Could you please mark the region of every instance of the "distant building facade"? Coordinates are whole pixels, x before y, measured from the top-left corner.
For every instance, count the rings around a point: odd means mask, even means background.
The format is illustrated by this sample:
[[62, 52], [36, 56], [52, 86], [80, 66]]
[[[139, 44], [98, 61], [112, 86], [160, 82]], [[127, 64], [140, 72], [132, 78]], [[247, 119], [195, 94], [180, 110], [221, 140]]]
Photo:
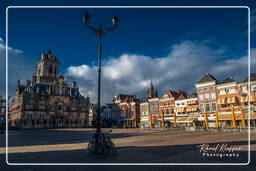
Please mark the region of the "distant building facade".
[[91, 127], [95, 127], [96, 122], [97, 110], [97, 105], [95, 104], [90, 104], [89, 107], [88, 121], [89, 123], [87, 124]]
[[0, 130], [2, 128], [3, 129], [5, 124], [6, 118], [6, 100], [4, 99], [0, 96]]
[[140, 103], [140, 128], [150, 128], [150, 121], [149, 108], [149, 104], [147, 100], [142, 100]]
[[132, 128], [139, 127], [140, 125], [140, 111], [139, 107], [140, 101], [141, 100], [137, 99], [135, 95], [131, 95], [119, 94], [116, 96], [115, 96], [112, 102], [116, 106], [113, 106], [112, 111], [113, 118], [112, 119], [114, 125], [118, 127], [128, 128]]
[[89, 106], [90, 102], [89, 97], [84, 97], [79, 91], [76, 81], [72, 81], [72, 88], [65, 82], [63, 75], [59, 75], [60, 63], [52, 52], [50, 51], [42, 54], [41, 59], [38, 63], [37, 71], [36, 75], [32, 75], [32, 81], [28, 80], [26, 85], [21, 85], [20, 80], [17, 81], [16, 90], [16, 97], [12, 100], [10, 108], [9, 119], [10, 124], [19, 128], [44, 128], [67, 127], [84, 127], [88, 126], [88, 122]]
[[125, 118], [124, 119], [124, 127], [127, 128], [134, 128], [139, 127], [140, 118], [139, 103], [140, 101], [133, 96], [130, 96], [120, 101], [119, 106], [121, 110], [121, 117]]
[[195, 85], [197, 93], [198, 100], [200, 113], [200, 118], [199, 116], [198, 120], [204, 122], [205, 120], [205, 115], [207, 115], [207, 118], [209, 122], [209, 127], [215, 127], [215, 115], [217, 108], [217, 96], [216, 85], [218, 84], [217, 80], [211, 75], [212, 74], [206, 73]]
[[[248, 113], [250, 113], [250, 117], [251, 118], [250, 125], [251, 128], [256, 128], [256, 73], [251, 73], [250, 76], [250, 85], [248, 81], [248, 76], [243, 82], [239, 83], [240, 93], [241, 91], [240, 102], [241, 108], [245, 114], [246, 126], [247, 128], [248, 126]], [[249, 103], [250, 105], [250, 112], [249, 111]], [[237, 117], [240, 118], [242, 117]], [[250, 97], [249, 95], [250, 93]]]
[[161, 127], [161, 123], [159, 119], [160, 119], [159, 112], [159, 102], [158, 93], [156, 89], [154, 87], [152, 81], [151, 82], [150, 87], [147, 91], [147, 96], [149, 107], [149, 114], [152, 120], [153, 127]]

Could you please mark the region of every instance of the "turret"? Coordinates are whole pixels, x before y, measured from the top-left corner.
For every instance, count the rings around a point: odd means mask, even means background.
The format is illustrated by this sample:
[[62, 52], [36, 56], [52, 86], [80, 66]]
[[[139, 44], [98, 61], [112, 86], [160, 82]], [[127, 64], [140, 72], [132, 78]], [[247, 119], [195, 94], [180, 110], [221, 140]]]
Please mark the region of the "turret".
[[75, 80], [73, 80], [72, 83], [72, 88], [76, 88], [77, 84]]

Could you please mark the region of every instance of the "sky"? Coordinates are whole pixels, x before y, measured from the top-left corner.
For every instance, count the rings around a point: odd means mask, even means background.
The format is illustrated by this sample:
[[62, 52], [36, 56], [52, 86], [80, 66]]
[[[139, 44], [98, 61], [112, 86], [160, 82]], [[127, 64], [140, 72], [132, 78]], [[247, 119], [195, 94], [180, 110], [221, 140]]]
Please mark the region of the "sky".
[[[158, 9], [153, 8], [147, 9], [124, 9], [88, 9], [84, 8], [78, 9], [24, 9], [10, 8], [8, 12], [9, 72], [9, 94], [14, 96], [16, 80], [20, 79], [24, 84], [36, 71], [36, 66], [42, 53], [51, 49], [61, 63], [61, 73], [69, 84], [73, 79], [77, 80], [82, 93], [90, 96], [92, 101], [96, 100], [97, 56], [98, 41], [96, 35], [83, 24], [82, 15], [86, 10], [91, 16], [90, 24], [96, 27], [100, 24], [107, 28], [111, 26], [111, 17], [116, 14], [120, 19], [120, 23], [117, 29], [105, 35], [103, 41], [103, 62], [102, 99], [103, 103], [111, 102], [113, 96], [120, 93], [129, 94], [135, 94], [139, 97], [145, 97], [147, 88], [152, 81], [161, 96], [164, 91], [181, 89], [190, 93], [195, 91], [194, 84], [206, 73], [210, 73], [220, 81], [229, 76], [233, 76], [238, 81], [242, 81], [248, 76], [248, 10], [244, 8], [229, 8], [221, 9], [217, 8], [197, 9], [180, 8]], [[5, 64], [5, 49], [4, 28], [0, 27], [0, 64]], [[254, 57], [256, 50], [252, 42], [251, 53], [251, 71], [255, 72], [256, 61]], [[252, 9], [251, 22], [251, 33], [254, 34], [256, 30], [253, 24], [256, 20], [256, 12]], [[4, 89], [5, 77], [0, 77], [0, 94], [5, 95]], [[0, 67], [0, 74], [5, 74], [5, 67]]]

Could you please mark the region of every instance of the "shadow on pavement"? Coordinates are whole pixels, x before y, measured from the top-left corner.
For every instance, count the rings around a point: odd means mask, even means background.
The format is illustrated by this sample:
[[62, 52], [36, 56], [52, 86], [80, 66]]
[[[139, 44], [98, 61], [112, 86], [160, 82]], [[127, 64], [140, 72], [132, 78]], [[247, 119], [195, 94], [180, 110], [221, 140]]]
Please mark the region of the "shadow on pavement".
[[[14, 163], [28, 163], [32, 162], [37, 163], [94, 163], [157, 163], [247, 163], [248, 159], [248, 153], [245, 148], [243, 151], [230, 152], [229, 154], [233, 153], [240, 156], [234, 156], [230, 157], [222, 156], [223, 157], [217, 156], [204, 156], [200, 150], [199, 144], [188, 144], [190, 145], [149, 146], [134, 146], [120, 147], [118, 148], [119, 154], [117, 157], [108, 156], [104, 157], [96, 158], [88, 155], [86, 149], [67, 150], [53, 151], [37, 152], [17, 153], [13, 153], [9, 154], [9, 162]], [[226, 142], [229, 146], [234, 145], [247, 145], [248, 141], [235, 141], [231, 142]], [[226, 154], [229, 152], [212, 152], [212, 151], [208, 153], [222, 154]], [[210, 146], [215, 146], [218, 144], [224, 144], [222, 143], [211, 143]], [[252, 141], [251, 143], [256, 143], [256, 141]]]
[[[163, 163], [167, 162], [172, 163], [186, 163], [190, 162], [197, 163], [226, 163], [236, 163], [247, 162], [247, 151], [239, 151], [239, 158], [216, 158], [212, 157], [206, 158], [201, 155], [197, 146], [202, 144], [190, 144], [188, 145], [160, 146], [150, 146], [146, 147], [132, 146], [118, 148], [119, 152], [119, 157], [114, 157], [110, 156], [105, 158], [96, 158], [89, 156], [86, 150], [74, 150], [52, 151], [29, 153], [21, 153], [9, 154], [9, 162], [17, 163], [22, 162], [26, 163], [30, 162], [39, 163], [43, 163], [47, 162], [52, 163], [83, 163], [90, 162], [95, 163], [96, 166], [85, 166], [81, 165], [71, 166], [9, 166], [6, 164], [2, 165], [4, 170], [33, 171], [47, 171], [51, 170], [55, 171], [62, 170], [95, 170], [99, 171], [118, 170], [124, 171], [137, 170], [143, 171], [164, 170], [200, 170], [198, 169], [223, 171], [232, 170], [255, 170], [256, 164], [256, 151], [251, 151], [251, 163], [246, 166], [219, 166], [215, 165], [207, 166], [201, 166], [191, 165], [187, 166], [182, 164], [181, 166], [101, 166], [96, 164], [101, 162], [110, 163], [124, 162], [123, 163], [137, 162], [152, 163], [150, 162], [159, 163]], [[232, 145], [247, 145], [248, 141], [234, 141], [230, 142], [227, 142], [227, 144]], [[5, 155], [0, 155], [1, 164], [5, 159]], [[252, 141], [251, 144], [255, 144], [256, 141]], [[215, 145], [219, 143], [211, 143], [211, 145]]]
[[[88, 142], [92, 139], [93, 135], [95, 132], [95, 130], [88, 130], [82, 129], [84, 130], [76, 129], [71, 130], [65, 129], [40, 129], [38, 130], [27, 130], [9, 131], [8, 138], [8, 146], [11, 147], [23, 146], [44, 145], [64, 144], [83, 143]], [[134, 136], [134, 137], [139, 135], [136, 133], [117, 133], [113, 132], [112, 131], [111, 136], [112, 139], [123, 138]], [[5, 147], [5, 142], [1, 141], [0, 146], [1, 147]], [[3, 136], [5, 139], [5, 135], [0, 135]], [[107, 131], [108, 130], [104, 130], [103, 132]]]

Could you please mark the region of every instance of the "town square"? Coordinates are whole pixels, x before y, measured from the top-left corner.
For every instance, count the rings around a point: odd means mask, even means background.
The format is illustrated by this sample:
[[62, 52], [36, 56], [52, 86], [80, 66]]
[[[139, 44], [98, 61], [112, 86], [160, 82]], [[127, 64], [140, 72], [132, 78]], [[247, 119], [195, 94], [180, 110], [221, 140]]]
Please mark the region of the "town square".
[[243, 170], [255, 170], [256, 162], [256, 49], [251, 37], [256, 31], [255, 27], [256, 6], [247, 5], [227, 6], [110, 6], [55, 6], [19, 6], [8, 2], [5, 11], [5, 27], [0, 33], [0, 152], [1, 170], [35, 171], [46, 170], [150, 170], [154, 169], [175, 170], [201, 170], [235, 170], [239, 167]]

